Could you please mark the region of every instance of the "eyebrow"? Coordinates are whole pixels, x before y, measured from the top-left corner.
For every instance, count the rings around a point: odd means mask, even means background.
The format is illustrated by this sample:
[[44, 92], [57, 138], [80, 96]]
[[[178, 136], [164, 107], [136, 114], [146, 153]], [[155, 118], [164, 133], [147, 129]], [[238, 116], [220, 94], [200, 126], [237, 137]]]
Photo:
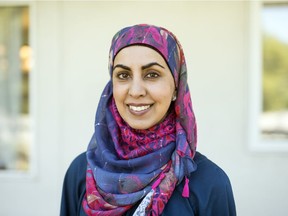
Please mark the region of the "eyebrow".
[[131, 71], [131, 69], [129, 67], [122, 64], [118, 64], [113, 67], [113, 72], [117, 67], [118, 69], [118, 67], [126, 70]]
[[156, 62], [153, 62], [149, 63], [141, 67], [142, 69], [143, 70], [144, 70], [153, 66], [156, 65], [164, 69], [165, 69], [165, 67]]
[[[149, 63], [145, 65], [142, 66], [141, 69], [144, 70], [151, 67], [155, 65], [160, 67], [164, 69], [166, 68], [160, 64], [156, 62], [152, 62], [150, 63]], [[122, 64], [118, 64], [113, 67], [113, 72], [117, 67], [118, 69], [118, 67], [126, 70], [131, 71], [131, 68]]]

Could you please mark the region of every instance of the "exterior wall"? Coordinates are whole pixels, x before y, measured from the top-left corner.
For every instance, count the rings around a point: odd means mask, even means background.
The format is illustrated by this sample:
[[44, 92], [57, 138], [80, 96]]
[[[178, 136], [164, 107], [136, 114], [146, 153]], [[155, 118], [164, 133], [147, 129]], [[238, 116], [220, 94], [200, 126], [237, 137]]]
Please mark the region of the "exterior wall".
[[197, 117], [199, 134], [198, 149], [224, 169], [232, 182], [239, 216], [254, 216], [287, 215], [288, 211], [287, 185], [288, 177], [287, 168], [288, 160], [287, 153], [259, 152], [250, 152], [248, 141], [248, 105], [249, 57], [249, 1], [230, 1], [142, 2], [106, 2], [38, 1], [32, 4], [32, 43], [35, 53], [35, 64], [32, 90], [34, 95], [32, 103], [35, 120], [35, 146], [37, 170], [34, 177], [22, 179], [6, 178], [0, 179], [0, 215], [10, 216], [15, 215], [32, 216], [58, 215], [63, 177], [68, 166], [74, 157], [85, 150], [92, 134], [95, 112], [100, 95], [109, 78], [107, 69], [109, 45], [112, 37], [120, 28], [137, 23], [150, 23], [164, 26], [176, 34], [183, 46], [187, 61], [189, 82], [195, 112]]

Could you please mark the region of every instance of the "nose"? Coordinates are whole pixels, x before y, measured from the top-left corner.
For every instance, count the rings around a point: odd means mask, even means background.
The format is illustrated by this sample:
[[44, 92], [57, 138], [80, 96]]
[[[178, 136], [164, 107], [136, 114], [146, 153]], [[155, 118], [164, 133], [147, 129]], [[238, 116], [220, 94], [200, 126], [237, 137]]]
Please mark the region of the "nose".
[[132, 80], [131, 81], [129, 88], [129, 95], [135, 98], [139, 98], [139, 97], [147, 95], [146, 94], [146, 90], [145, 85], [143, 81], [143, 80], [136, 78]]

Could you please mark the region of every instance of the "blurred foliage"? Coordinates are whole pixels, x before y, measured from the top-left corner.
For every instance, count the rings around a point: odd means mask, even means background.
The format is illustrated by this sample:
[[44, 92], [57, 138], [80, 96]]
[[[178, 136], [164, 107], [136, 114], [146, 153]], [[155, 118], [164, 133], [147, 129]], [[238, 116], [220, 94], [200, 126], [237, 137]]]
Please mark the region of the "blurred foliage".
[[288, 44], [281, 41], [273, 37], [264, 34], [263, 39], [263, 111], [275, 111], [288, 110]]
[[29, 74], [27, 73], [22, 73], [22, 77], [21, 96], [22, 101], [21, 108], [21, 113], [25, 114], [29, 114]]

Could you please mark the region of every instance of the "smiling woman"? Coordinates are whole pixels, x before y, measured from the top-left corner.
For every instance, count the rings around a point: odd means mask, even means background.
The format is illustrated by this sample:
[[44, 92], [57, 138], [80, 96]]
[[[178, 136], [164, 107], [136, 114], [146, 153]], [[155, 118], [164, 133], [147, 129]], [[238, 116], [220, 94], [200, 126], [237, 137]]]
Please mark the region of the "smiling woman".
[[61, 216], [76, 215], [152, 215], [213, 216], [211, 215], [232, 216], [236, 215], [233, 193], [229, 179], [223, 170], [203, 155], [196, 151], [197, 139], [197, 128], [188, 86], [186, 65], [182, 47], [174, 35], [164, 28], [145, 24], [125, 28], [119, 31], [113, 38], [110, 51], [110, 72], [111, 78], [104, 90], [97, 109], [95, 124], [95, 131], [86, 151], [74, 160], [68, 170], [64, 179], [61, 208]]

